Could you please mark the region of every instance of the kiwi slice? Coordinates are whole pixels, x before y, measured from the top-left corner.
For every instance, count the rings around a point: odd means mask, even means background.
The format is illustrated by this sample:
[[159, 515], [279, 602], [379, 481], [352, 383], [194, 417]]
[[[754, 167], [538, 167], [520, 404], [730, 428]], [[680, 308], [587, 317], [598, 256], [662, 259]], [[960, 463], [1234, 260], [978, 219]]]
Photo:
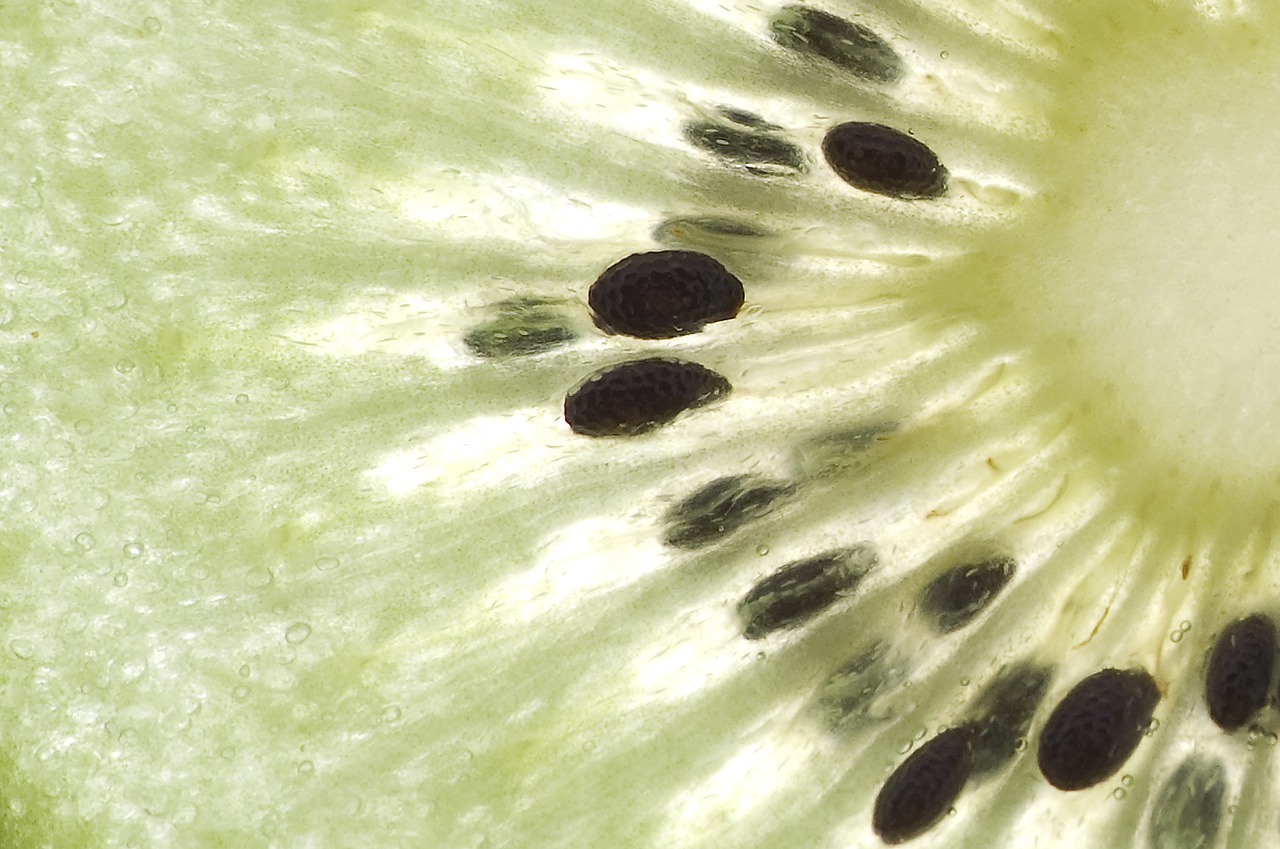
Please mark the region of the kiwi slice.
[[[1280, 11], [1246, 0], [878, 0], [866, 3], [619, 0], [506, 3], [47, 0], [0, 7], [5, 124], [0, 199], [1, 622], [0, 843], [26, 847], [608, 847], [1141, 846], [1153, 849], [1264, 845], [1276, 835], [1274, 639], [1232, 649], [1233, 622], [1275, 620], [1280, 355], [1275, 344], [1272, 154], [1280, 79]], [[591, 285], [630, 256], [706, 256], [698, 285], [662, 283], [672, 305], [594, 309]]]

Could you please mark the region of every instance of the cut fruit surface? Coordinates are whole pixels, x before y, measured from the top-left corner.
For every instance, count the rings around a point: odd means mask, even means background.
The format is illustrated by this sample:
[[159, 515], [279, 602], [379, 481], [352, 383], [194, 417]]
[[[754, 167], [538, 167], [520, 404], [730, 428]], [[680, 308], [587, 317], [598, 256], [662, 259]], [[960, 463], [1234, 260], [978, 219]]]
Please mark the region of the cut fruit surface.
[[[0, 6], [0, 76], [9, 95], [0, 194], [0, 415], [6, 434], [0, 489], [0, 701], [0, 844], [16, 849], [338, 847], [717, 849], [1002, 846], [1256, 847], [1276, 835], [1273, 632], [1210, 661], [1220, 633], [1252, 614], [1273, 622], [1280, 591], [1274, 489], [1280, 466], [1268, 429], [1280, 410], [1269, 221], [1280, 200], [1267, 179], [1278, 113], [1280, 12], [1260, 4], [1181, 0], [885, 0], [860, 6], [696, 0], [567, 0], [553, 4], [61, 0]], [[706, 257], [700, 285], [628, 280], [606, 305], [590, 287], [623, 256]], [[1116, 691], [1077, 695], [1102, 670], [1137, 670]], [[840, 126], [859, 128], [837, 156], [823, 145]]]
[[1280, 351], [1273, 342], [1280, 325], [1280, 296], [1273, 280], [1280, 252], [1265, 223], [1280, 214], [1280, 199], [1270, 178], [1278, 131], [1270, 110], [1280, 93], [1280, 33], [1273, 21], [1233, 15], [1217, 20], [1141, 3], [1132, 11], [1082, 14], [1070, 44], [1062, 46], [1062, 68], [1078, 75], [1078, 83], [1056, 96], [1045, 153], [1055, 164], [1042, 187], [1027, 237], [1001, 251], [987, 279], [995, 292], [979, 310], [998, 304], [1000, 330], [1035, 352], [1058, 390], [1133, 464], [1159, 463], [1159, 471], [1222, 482], [1231, 489], [1270, 488], [1280, 479], [1280, 452], [1268, 435], [1280, 414]]

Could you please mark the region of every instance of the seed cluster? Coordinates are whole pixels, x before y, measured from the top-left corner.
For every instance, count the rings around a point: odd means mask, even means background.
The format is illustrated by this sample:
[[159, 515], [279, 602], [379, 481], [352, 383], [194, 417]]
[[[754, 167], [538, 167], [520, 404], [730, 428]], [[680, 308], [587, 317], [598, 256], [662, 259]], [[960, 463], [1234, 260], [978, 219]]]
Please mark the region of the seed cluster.
[[[706, 324], [735, 318], [744, 301], [742, 282], [711, 256], [692, 251], [659, 251], [632, 255], [609, 266], [590, 288], [588, 298], [597, 325], [606, 331], [655, 340], [699, 332]], [[576, 434], [591, 436], [635, 436], [673, 421], [681, 414], [710, 403], [730, 393], [732, 386], [725, 377], [698, 363], [666, 357], [651, 357], [610, 366], [595, 372], [567, 394], [564, 404], [564, 420]]]
[[[709, 324], [735, 319], [746, 301], [742, 281], [713, 256], [694, 250], [661, 250], [632, 253], [606, 267], [588, 289], [587, 299], [595, 325], [605, 333], [657, 341], [698, 333]], [[601, 367], [565, 395], [563, 419], [575, 434], [597, 437], [635, 436], [654, 430], [731, 393], [730, 380], [701, 364], [671, 357], [655, 356]], [[903, 200], [937, 198], [946, 192], [948, 172], [933, 151], [910, 135], [884, 125], [853, 121], [833, 126], [822, 143], [822, 154], [833, 172], [854, 188]], [[776, 14], [769, 27], [774, 40], [783, 50], [817, 60], [873, 85], [892, 85], [905, 74], [905, 63], [889, 43], [870, 28], [804, 5], [791, 5]], [[807, 171], [807, 157], [782, 127], [744, 109], [720, 107], [685, 123], [684, 138], [688, 144], [756, 177], [795, 176]], [[498, 305], [496, 317], [470, 331], [463, 340], [471, 351], [485, 359], [539, 355], [576, 340], [575, 332], [553, 306], [537, 299], [518, 299]], [[758, 229], [744, 230], [735, 223], [727, 232], [716, 218], [672, 218], [656, 231], [676, 238], [687, 231], [735, 238], [762, 235]], [[1000, 588], [973, 587], [974, 600], [938, 614], [941, 631], [960, 626], [985, 603], [983, 599]], [[959, 586], [938, 590], [926, 603], [933, 604], [949, 592], [962, 592]], [[998, 577], [981, 576], [975, 580], [1000, 583]]]
[[975, 701], [962, 724], [940, 731], [897, 767], [881, 787], [872, 814], [873, 829], [887, 844], [898, 844], [918, 836], [936, 825], [952, 806], [971, 779], [992, 773], [1008, 764], [1014, 757], [1049, 684], [1052, 672], [1048, 667], [1022, 663], [1004, 670]]
[[[1034, 736], [1031, 729], [1053, 681], [1053, 666], [1025, 660], [1002, 668], [953, 723], [922, 744], [882, 782], [871, 815], [871, 828], [886, 844], [904, 843], [941, 823], [967, 785], [1006, 768], [1035, 736], [1037, 767], [1048, 785], [1063, 791], [1083, 791], [1118, 773], [1148, 734], [1163, 692], [1149, 670], [1105, 668], [1067, 688]], [[718, 259], [696, 249], [630, 253], [605, 268], [586, 291], [592, 320], [601, 333], [659, 344], [737, 318], [746, 301], [743, 282]], [[565, 394], [563, 416], [572, 433], [589, 437], [632, 437], [653, 431], [732, 393], [729, 380], [701, 363], [657, 353], [601, 367]], [[744, 640], [763, 641], [801, 630], [856, 591], [881, 558], [873, 542], [857, 541], [789, 562], [757, 580], [736, 603]], [[865, 120], [847, 120], [829, 127], [821, 143], [821, 158], [835, 176], [854, 189], [898, 201], [930, 201], [947, 195], [951, 174], [934, 150], [909, 131]], [[906, 64], [890, 43], [868, 27], [804, 5], [790, 5], [773, 15], [768, 30], [787, 61], [814, 62], [870, 86], [890, 87], [907, 74]], [[1269, 704], [1276, 704], [1277, 628], [1269, 617], [1256, 613], [1225, 626], [1215, 643], [1205, 671], [1205, 699], [1211, 719], [1227, 733], [1245, 727]], [[802, 179], [817, 158], [792, 139], [785, 128], [741, 108], [698, 109], [682, 126], [683, 142], [701, 156], [750, 179]], [[761, 521], [792, 499], [801, 484], [752, 474], [728, 474], [704, 484], [669, 508], [662, 519], [664, 545], [687, 552], [717, 545], [751, 523]], [[915, 609], [936, 638], [946, 638], [972, 624], [998, 599], [1018, 573], [1014, 557], [994, 553], [949, 565], [920, 588]], [[1219, 827], [1227, 782], [1220, 762], [1191, 753], [1163, 786], [1150, 826], [1154, 845], [1211, 845]], [[873, 722], [875, 701], [902, 687], [910, 661], [890, 639], [872, 639], [825, 680], [816, 699], [836, 730]], [[576, 335], [552, 305], [534, 299], [504, 303], [495, 319], [469, 333], [465, 343], [481, 357], [531, 356], [574, 341]], [[758, 225], [706, 215], [675, 215], [655, 227], [655, 240], [666, 244], [733, 247], [773, 235]]]
[[[1005, 671], [984, 693], [961, 725], [939, 733], [902, 763], [882, 786], [873, 815], [873, 827], [886, 843], [899, 843], [923, 833], [939, 821], [972, 777], [997, 770], [1012, 760], [1051, 681], [1050, 667], [1024, 665]], [[1037, 764], [1044, 779], [1059, 791], [1080, 791], [1096, 786], [1117, 774], [1151, 730], [1154, 713], [1163, 691], [1148, 670], [1107, 668], [1081, 679], [1063, 695], [1045, 720], [1038, 738]], [[1212, 720], [1228, 733], [1249, 725], [1261, 711], [1280, 700], [1276, 680], [1278, 640], [1276, 624], [1267, 614], [1256, 613], [1227, 624], [1216, 638], [1205, 671], [1205, 705]], [[1211, 845], [1220, 825], [1226, 791], [1225, 771], [1218, 761], [1193, 753], [1164, 782], [1151, 818], [1152, 845]], [[886, 649], [878, 645], [875, 657], [865, 656], [833, 677], [834, 681], [857, 676], [873, 668]], [[1002, 556], [981, 564], [978, 575], [1006, 561]], [[943, 574], [970, 573], [974, 566], [959, 566]], [[926, 588], [922, 601], [936, 591]]]

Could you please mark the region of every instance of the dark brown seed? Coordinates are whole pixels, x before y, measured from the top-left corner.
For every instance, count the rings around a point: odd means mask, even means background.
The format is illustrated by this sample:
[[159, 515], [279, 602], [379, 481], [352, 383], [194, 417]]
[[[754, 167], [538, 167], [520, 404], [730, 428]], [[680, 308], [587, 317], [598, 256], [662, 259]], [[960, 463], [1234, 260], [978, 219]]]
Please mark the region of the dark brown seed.
[[608, 367], [591, 375], [565, 397], [564, 418], [575, 433], [591, 436], [616, 436], [640, 434], [670, 422], [681, 413], [704, 405], [729, 393], [732, 385], [723, 376], [698, 364], [675, 359], [649, 358]]
[[893, 772], [880, 791], [874, 804], [873, 829], [886, 843], [895, 844], [907, 841], [925, 832], [945, 816], [963, 788], [971, 773], [974, 733], [971, 726], [962, 726], [941, 732], [917, 750]]
[[1217, 638], [1208, 663], [1205, 692], [1211, 719], [1226, 731], [1234, 731], [1248, 722], [1265, 703], [1270, 690], [1277, 649], [1277, 633], [1275, 624], [1266, 615], [1256, 614], [1236, 621], [1227, 626]]
[[937, 630], [946, 634], [968, 624], [992, 602], [1013, 576], [1017, 565], [1012, 558], [998, 557], [982, 562], [965, 564], [948, 569], [928, 584], [921, 595], [920, 606]]
[[1135, 751], [1149, 725], [1161, 694], [1150, 674], [1141, 669], [1122, 670], [1106, 669], [1084, 679], [1073, 687], [1051, 713], [1041, 733], [1038, 756], [1040, 770], [1049, 783], [1058, 789], [1070, 791], [1084, 789], [1098, 784], [1116, 773]]
[[900, 199], [918, 199], [935, 198], [946, 192], [948, 172], [931, 149], [911, 136], [890, 127], [871, 123], [847, 122], [832, 128], [824, 138], [822, 149], [828, 164], [839, 177], [855, 188]]
[[744, 623], [744, 635], [749, 639], [760, 639], [778, 630], [798, 625], [830, 606], [843, 594], [851, 592], [877, 561], [874, 548], [866, 543], [854, 548], [829, 553], [791, 563], [757, 583], [746, 595], [738, 607]]
[[744, 290], [740, 280], [713, 258], [695, 251], [669, 250], [631, 255], [607, 268], [589, 289], [588, 300], [598, 325], [608, 331], [648, 339], [667, 338], [697, 332], [706, 324], [734, 318], [744, 303]]

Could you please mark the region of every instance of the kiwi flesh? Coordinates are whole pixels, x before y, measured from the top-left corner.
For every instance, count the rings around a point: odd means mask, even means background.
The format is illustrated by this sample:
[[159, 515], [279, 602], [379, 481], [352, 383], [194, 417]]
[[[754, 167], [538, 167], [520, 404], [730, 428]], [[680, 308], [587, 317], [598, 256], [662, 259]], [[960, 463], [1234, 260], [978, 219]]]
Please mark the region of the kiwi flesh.
[[[1280, 14], [1262, 2], [885, 0], [864, 5], [610, 0], [589, 4], [100, 2], [7, 3], [1, 11], [8, 104], [0, 246], [1, 409], [8, 431], [0, 556], [6, 722], [0, 728], [0, 838], [9, 847], [691, 847], [1052, 846], [1258, 846], [1280, 828], [1268, 781], [1277, 725], [1272, 667], [1250, 653], [1235, 714], [1215, 722], [1215, 648], [1236, 621], [1275, 614], [1276, 375], [1270, 152], [1280, 75]], [[589, 307], [590, 284], [623, 258], [664, 249], [705, 254], [742, 282], [745, 302], [649, 336], [604, 332]], [[653, 362], [623, 416], [609, 400], [576, 432], [565, 402], [593, 378]], [[823, 145], [834, 128], [853, 124], [856, 159]], [[1084, 762], [1062, 740], [1092, 741]]]

